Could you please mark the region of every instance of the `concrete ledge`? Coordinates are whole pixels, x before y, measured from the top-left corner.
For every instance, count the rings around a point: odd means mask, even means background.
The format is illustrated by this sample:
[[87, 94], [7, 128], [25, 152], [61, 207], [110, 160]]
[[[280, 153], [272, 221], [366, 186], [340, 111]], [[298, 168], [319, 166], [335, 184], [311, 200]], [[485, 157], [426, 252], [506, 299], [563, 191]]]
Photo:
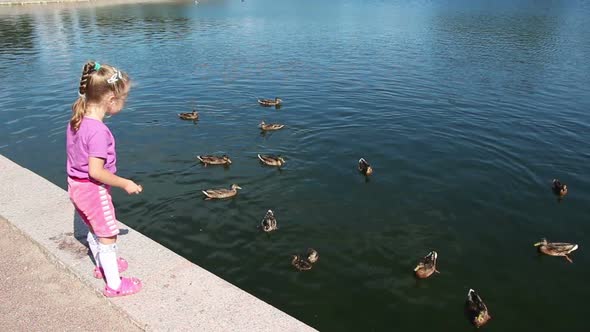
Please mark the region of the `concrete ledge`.
[[[133, 321], [146, 330], [240, 331], [315, 331], [314, 329], [192, 263], [132, 229], [121, 223], [120, 254], [130, 262], [129, 270], [123, 275], [140, 277], [145, 285], [143, 291], [132, 296], [106, 300], [123, 312]], [[99, 293], [105, 283], [92, 277], [93, 264], [87, 254], [85, 239], [87, 228], [77, 216], [66, 192], [43, 178], [0, 155], [0, 214], [41, 248], [51, 260], [61, 265]]]

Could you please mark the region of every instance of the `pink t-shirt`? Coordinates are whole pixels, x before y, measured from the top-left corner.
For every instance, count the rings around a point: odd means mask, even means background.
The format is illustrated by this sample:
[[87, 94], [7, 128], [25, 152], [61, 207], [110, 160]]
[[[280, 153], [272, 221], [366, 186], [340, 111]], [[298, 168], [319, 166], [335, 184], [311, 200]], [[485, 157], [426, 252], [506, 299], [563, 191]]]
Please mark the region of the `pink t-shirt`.
[[82, 179], [89, 179], [88, 168], [89, 157], [97, 157], [105, 160], [104, 168], [108, 170], [112, 173], [116, 173], [116, 162], [115, 139], [108, 127], [102, 122], [93, 118], [84, 117], [78, 131], [74, 132], [68, 123], [66, 136], [67, 150], [67, 172], [68, 176]]

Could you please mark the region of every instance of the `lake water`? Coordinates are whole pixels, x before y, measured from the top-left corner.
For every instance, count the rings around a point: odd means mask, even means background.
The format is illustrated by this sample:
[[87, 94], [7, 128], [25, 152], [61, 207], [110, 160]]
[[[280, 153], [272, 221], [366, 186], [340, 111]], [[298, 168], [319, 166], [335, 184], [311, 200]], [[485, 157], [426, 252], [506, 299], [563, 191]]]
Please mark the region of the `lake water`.
[[[114, 193], [119, 219], [195, 263], [316, 328], [327, 331], [472, 331], [462, 311], [467, 289], [475, 288], [487, 303], [492, 317], [486, 331], [585, 331], [590, 271], [589, 239], [590, 83], [590, 3], [582, 1], [332, 1], [239, 0], [120, 5], [116, 6], [58, 5], [43, 7], [0, 7], [0, 153], [65, 188], [65, 131], [83, 63], [92, 58], [128, 71], [135, 83], [124, 112], [106, 121], [117, 138], [120, 174], [134, 179], [146, 188], [141, 196], [127, 196], [119, 190]], [[580, 244], [571, 265], [565, 259], [537, 255], [533, 243], [543, 238]], [[430, 249], [439, 251], [438, 274], [427, 280], [415, 281], [412, 268]], [[296, 272], [290, 265], [290, 255], [310, 247], [319, 250], [320, 260], [310, 272]], [[244, 188], [234, 200], [203, 201], [201, 189], [229, 186], [233, 182]], [[199, 166], [196, 154], [227, 153], [234, 160], [231, 168]], [[255, 229], [268, 208], [275, 211], [280, 229], [269, 236]], [[288, 164], [281, 170], [260, 166], [256, 153], [284, 154]], [[569, 195], [559, 204], [549, 189], [553, 177], [569, 184]], [[262, 120], [287, 124], [284, 130], [262, 136], [256, 125]], [[356, 171], [356, 161], [363, 156], [374, 166], [375, 174], [368, 181]], [[176, 115], [197, 106], [202, 119], [196, 124], [179, 120]], [[258, 107], [256, 97], [283, 98], [281, 109]]]

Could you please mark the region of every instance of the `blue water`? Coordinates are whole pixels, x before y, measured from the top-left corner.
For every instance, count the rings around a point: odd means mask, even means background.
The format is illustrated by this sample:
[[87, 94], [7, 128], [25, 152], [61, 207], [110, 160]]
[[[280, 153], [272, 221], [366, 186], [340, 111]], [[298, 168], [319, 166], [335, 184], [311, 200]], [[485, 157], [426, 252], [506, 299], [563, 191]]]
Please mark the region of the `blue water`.
[[[65, 131], [83, 63], [91, 58], [127, 70], [134, 83], [125, 111], [107, 121], [117, 139], [120, 174], [134, 179], [146, 188], [141, 196], [114, 195], [118, 218], [192, 261], [322, 331], [472, 331], [462, 311], [467, 289], [476, 288], [494, 316], [485, 329], [491, 331], [585, 331], [590, 257], [588, 253], [590, 181], [587, 176], [590, 153], [590, 4], [586, 1], [332, 1], [238, 0], [98, 6], [85, 4], [36, 7], [0, 7], [0, 153], [65, 188]], [[580, 244], [571, 265], [562, 258], [539, 256], [532, 245], [541, 238]], [[440, 274], [418, 282], [411, 273], [416, 261], [430, 250], [438, 250]], [[237, 182], [243, 189], [235, 199], [221, 202], [202, 201], [201, 189], [229, 186]], [[311, 271], [298, 273], [290, 265], [290, 254], [316, 248], [321, 258]], [[231, 168], [201, 167], [194, 157], [210, 153], [226, 153], [234, 160]], [[255, 229], [268, 208], [275, 211], [280, 229], [269, 237]], [[281, 171], [259, 165], [256, 153], [283, 154], [288, 162]], [[560, 204], [550, 191], [550, 182], [555, 177], [568, 184], [570, 193]], [[363, 156], [374, 166], [375, 174], [367, 182], [356, 170], [356, 161]], [[256, 126], [262, 120], [287, 124], [284, 130], [262, 136]], [[176, 114], [197, 107], [202, 119], [197, 123], [178, 121]], [[281, 109], [258, 107], [256, 97], [283, 98]]]

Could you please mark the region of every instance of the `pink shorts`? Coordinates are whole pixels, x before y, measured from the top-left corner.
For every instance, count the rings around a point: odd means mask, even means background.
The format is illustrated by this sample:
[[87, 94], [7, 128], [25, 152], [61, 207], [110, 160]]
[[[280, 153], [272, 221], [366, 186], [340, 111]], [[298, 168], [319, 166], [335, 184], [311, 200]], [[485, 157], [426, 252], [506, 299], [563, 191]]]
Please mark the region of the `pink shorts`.
[[95, 235], [99, 237], [111, 237], [119, 234], [119, 230], [118, 223], [116, 219], [115, 212], [110, 193], [110, 186], [96, 183], [86, 179], [74, 179], [68, 176], [68, 192], [71, 200], [80, 216], [84, 221], [92, 230]]

